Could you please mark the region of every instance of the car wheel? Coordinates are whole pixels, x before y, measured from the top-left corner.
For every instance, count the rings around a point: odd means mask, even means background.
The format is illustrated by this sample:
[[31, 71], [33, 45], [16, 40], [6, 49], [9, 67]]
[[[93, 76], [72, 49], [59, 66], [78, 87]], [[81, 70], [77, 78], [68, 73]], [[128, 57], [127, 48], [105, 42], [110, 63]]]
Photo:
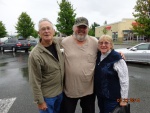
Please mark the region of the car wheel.
[[27, 54], [28, 50], [28, 49], [26, 49], [25, 51]]
[[16, 52], [16, 48], [14, 46], [12, 49], [13, 52]]

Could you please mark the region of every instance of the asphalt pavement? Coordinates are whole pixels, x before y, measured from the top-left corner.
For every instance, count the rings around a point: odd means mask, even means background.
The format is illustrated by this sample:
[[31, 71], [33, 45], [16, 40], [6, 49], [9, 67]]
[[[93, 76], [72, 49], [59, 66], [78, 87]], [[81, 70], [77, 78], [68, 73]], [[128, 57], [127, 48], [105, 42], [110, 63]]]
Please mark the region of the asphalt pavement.
[[[38, 113], [37, 105], [33, 103], [33, 97], [31, 89], [28, 80], [28, 69], [27, 67], [28, 53], [20, 52], [14, 53], [10, 52], [6, 52], [4, 53], [0, 52], [0, 113]], [[137, 64], [131, 63], [127, 63], [127, 64], [129, 71], [130, 86], [129, 89], [129, 96], [128, 100], [131, 105], [131, 113], [150, 113], [149, 100], [150, 102], [150, 87], [149, 89], [150, 83], [150, 66], [148, 65]], [[76, 113], [82, 113], [79, 103], [78, 103], [76, 111]], [[115, 48], [120, 48], [129, 47], [128, 45], [115, 45]], [[96, 104], [96, 113], [100, 112], [97, 106], [97, 101]]]

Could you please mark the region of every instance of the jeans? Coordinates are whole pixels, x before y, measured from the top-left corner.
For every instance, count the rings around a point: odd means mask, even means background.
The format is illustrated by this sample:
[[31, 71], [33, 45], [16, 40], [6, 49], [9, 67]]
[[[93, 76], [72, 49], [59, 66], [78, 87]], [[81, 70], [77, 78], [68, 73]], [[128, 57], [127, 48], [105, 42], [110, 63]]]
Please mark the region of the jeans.
[[45, 98], [44, 96], [44, 100], [46, 103], [48, 108], [46, 109], [48, 110], [40, 110], [39, 109], [40, 113], [60, 113], [60, 108], [63, 97], [63, 93], [59, 94], [58, 96], [50, 98]]
[[93, 94], [78, 98], [71, 98], [67, 97], [64, 93], [64, 96], [61, 108], [61, 113], [75, 113], [75, 111], [77, 104], [78, 100], [80, 100], [80, 105], [82, 109], [82, 113], [95, 113], [95, 95]]
[[96, 97], [98, 98], [98, 106], [100, 110], [100, 113], [108, 113], [112, 112], [115, 107], [119, 104], [117, 101], [118, 100], [113, 100], [105, 98], [100, 97]]

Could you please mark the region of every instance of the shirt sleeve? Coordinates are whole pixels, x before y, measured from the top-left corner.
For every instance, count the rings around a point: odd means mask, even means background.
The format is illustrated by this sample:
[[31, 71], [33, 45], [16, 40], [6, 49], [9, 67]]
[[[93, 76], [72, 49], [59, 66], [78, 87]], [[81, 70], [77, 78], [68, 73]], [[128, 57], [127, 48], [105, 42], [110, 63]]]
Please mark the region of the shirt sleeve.
[[121, 98], [124, 98], [122, 99], [127, 98], [128, 98], [129, 83], [129, 79], [128, 70], [126, 63], [122, 58], [121, 60], [120, 60], [114, 64], [114, 69], [118, 72], [119, 82], [120, 80], [121, 92]]

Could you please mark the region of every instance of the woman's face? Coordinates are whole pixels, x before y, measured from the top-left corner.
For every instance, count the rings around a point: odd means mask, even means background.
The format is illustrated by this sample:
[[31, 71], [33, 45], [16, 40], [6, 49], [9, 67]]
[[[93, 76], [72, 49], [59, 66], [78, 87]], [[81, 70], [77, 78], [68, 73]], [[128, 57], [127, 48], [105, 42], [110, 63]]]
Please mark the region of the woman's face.
[[99, 52], [100, 50], [102, 54], [104, 54], [108, 52], [108, 51], [112, 49], [112, 43], [109, 41], [105, 39], [103, 39], [101, 40], [98, 41], [98, 46]]

